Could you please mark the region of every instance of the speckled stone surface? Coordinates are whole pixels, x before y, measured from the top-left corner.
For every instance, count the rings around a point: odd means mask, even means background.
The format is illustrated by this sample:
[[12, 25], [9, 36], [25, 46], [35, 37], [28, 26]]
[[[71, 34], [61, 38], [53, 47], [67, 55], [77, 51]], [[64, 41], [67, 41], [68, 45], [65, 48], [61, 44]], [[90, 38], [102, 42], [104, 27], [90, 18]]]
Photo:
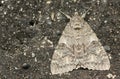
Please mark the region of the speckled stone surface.
[[[3, 79], [82, 79], [109, 79], [110, 77], [116, 79], [120, 79], [120, 8], [120, 1], [118, 0], [64, 0], [0, 0], [0, 78]], [[64, 15], [59, 12], [59, 10], [71, 16], [73, 15], [76, 10], [79, 14], [83, 14], [85, 11], [89, 9], [90, 6], [91, 8], [86, 15], [85, 20], [91, 27], [95, 32], [96, 34], [103, 46], [108, 46], [110, 50], [106, 50], [109, 55], [111, 66], [110, 70], [106, 71], [96, 71], [85, 69], [81, 69], [74, 70], [66, 74], [60, 75], [51, 75], [50, 68], [50, 64], [53, 53], [56, 46], [63, 30], [69, 21]], [[111, 74], [113, 75], [108, 75]]]

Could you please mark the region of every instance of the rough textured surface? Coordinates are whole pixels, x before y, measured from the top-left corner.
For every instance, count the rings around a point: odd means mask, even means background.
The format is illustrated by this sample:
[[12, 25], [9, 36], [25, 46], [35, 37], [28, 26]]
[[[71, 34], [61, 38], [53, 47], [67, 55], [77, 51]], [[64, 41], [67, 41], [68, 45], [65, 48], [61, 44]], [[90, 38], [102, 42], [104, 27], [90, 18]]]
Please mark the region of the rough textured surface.
[[[120, 1], [118, 0], [64, 0], [13, 0], [0, 0], [0, 78], [3, 79], [82, 79], [108, 79], [107, 75], [109, 74], [116, 75], [115, 79], [120, 79], [120, 25]], [[77, 70], [73, 70], [70, 74], [60, 75], [51, 75], [50, 70], [50, 64], [54, 49], [57, 44], [62, 32], [66, 25], [69, 21], [64, 15], [59, 12], [59, 10], [71, 16], [73, 15], [75, 11], [79, 12], [79, 14], [81, 14], [85, 12], [91, 6], [91, 10], [86, 14], [85, 20], [92, 28], [101, 42], [103, 46], [109, 46], [111, 50], [107, 50], [107, 54], [108, 53], [110, 57], [111, 67], [109, 71], [95, 71], [79, 69]]]
[[77, 69], [81, 67], [83, 68], [87, 68], [93, 70], [109, 70], [110, 68], [110, 62], [106, 52], [100, 42], [96, 35], [92, 29], [86, 21], [84, 21], [84, 18], [80, 16], [79, 15], [76, 11], [73, 17], [70, 17], [70, 21], [66, 26], [59, 40], [58, 44], [55, 49], [54, 53], [52, 57], [50, 68], [51, 68], [51, 73], [54, 74], [62, 74], [74, 70], [72, 69]]

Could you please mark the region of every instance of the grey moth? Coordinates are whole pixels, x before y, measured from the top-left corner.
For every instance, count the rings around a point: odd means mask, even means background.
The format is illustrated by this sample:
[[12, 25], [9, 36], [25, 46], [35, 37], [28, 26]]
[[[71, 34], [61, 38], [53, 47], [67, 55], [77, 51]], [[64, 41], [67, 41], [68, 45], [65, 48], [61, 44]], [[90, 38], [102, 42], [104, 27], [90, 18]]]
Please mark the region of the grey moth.
[[110, 68], [110, 62], [106, 52], [96, 35], [95, 33], [90, 26], [84, 19], [83, 17], [79, 16], [79, 15], [76, 11], [74, 15], [72, 18], [68, 16], [70, 18], [70, 22], [68, 23], [63, 31], [63, 32], [59, 40], [58, 45], [57, 45], [53, 54], [50, 66], [52, 75], [53, 74], [60, 74], [68, 72], [74, 70], [72, 69], [77, 69], [81, 67], [83, 68], [87, 68], [93, 70], [109, 70]]

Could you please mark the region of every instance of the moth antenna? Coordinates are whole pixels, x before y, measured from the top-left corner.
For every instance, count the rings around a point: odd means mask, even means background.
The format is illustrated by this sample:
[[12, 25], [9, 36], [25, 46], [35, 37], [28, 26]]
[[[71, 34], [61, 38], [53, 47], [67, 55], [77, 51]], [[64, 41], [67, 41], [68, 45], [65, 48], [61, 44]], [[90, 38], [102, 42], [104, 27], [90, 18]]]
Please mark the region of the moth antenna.
[[71, 17], [60, 10], [59, 11], [63, 14], [69, 19], [71, 19]]
[[91, 8], [91, 6], [84, 14], [83, 13], [81, 17], [84, 18], [85, 18], [85, 17], [87, 13]]
[[[65, 73], [69, 73], [67, 72], [72, 71], [75, 69], [81, 68], [91, 70], [109, 70], [110, 68], [110, 61], [107, 55], [107, 53], [102, 45], [99, 40], [96, 34], [92, 29], [88, 23], [79, 16], [78, 12], [75, 12], [75, 13], [72, 18], [72, 21], [68, 22], [68, 23], [63, 31], [61, 36], [58, 42], [58, 44], [55, 49], [54, 54], [53, 54], [50, 66], [50, 68], [52, 75], [57, 74], [61, 75]], [[61, 11], [59, 11], [63, 14], [68, 18], [71, 20], [71, 17], [67, 15]], [[86, 11], [87, 14], [88, 10], [88, 8]], [[86, 14], [82, 15], [85, 16], [85, 15]], [[83, 27], [85, 28], [80, 28]]]

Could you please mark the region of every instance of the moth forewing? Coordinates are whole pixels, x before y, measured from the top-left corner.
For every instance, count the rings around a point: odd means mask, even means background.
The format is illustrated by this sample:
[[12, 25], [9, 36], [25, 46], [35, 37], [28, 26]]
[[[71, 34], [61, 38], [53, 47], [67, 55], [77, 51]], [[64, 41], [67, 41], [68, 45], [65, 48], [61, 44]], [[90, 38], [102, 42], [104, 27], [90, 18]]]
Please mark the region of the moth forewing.
[[109, 70], [110, 66], [110, 62], [106, 52], [103, 47], [96, 35], [95, 33], [90, 26], [83, 18], [78, 15], [78, 13], [74, 13], [76, 14], [71, 18], [70, 17], [70, 22], [68, 23], [63, 31], [63, 32], [58, 42], [58, 44], [54, 51], [53, 56], [52, 58], [50, 68], [51, 66], [51, 73], [54, 74], [60, 74], [71, 71], [74, 69], [77, 69], [79, 67], [87, 68], [93, 70]]

